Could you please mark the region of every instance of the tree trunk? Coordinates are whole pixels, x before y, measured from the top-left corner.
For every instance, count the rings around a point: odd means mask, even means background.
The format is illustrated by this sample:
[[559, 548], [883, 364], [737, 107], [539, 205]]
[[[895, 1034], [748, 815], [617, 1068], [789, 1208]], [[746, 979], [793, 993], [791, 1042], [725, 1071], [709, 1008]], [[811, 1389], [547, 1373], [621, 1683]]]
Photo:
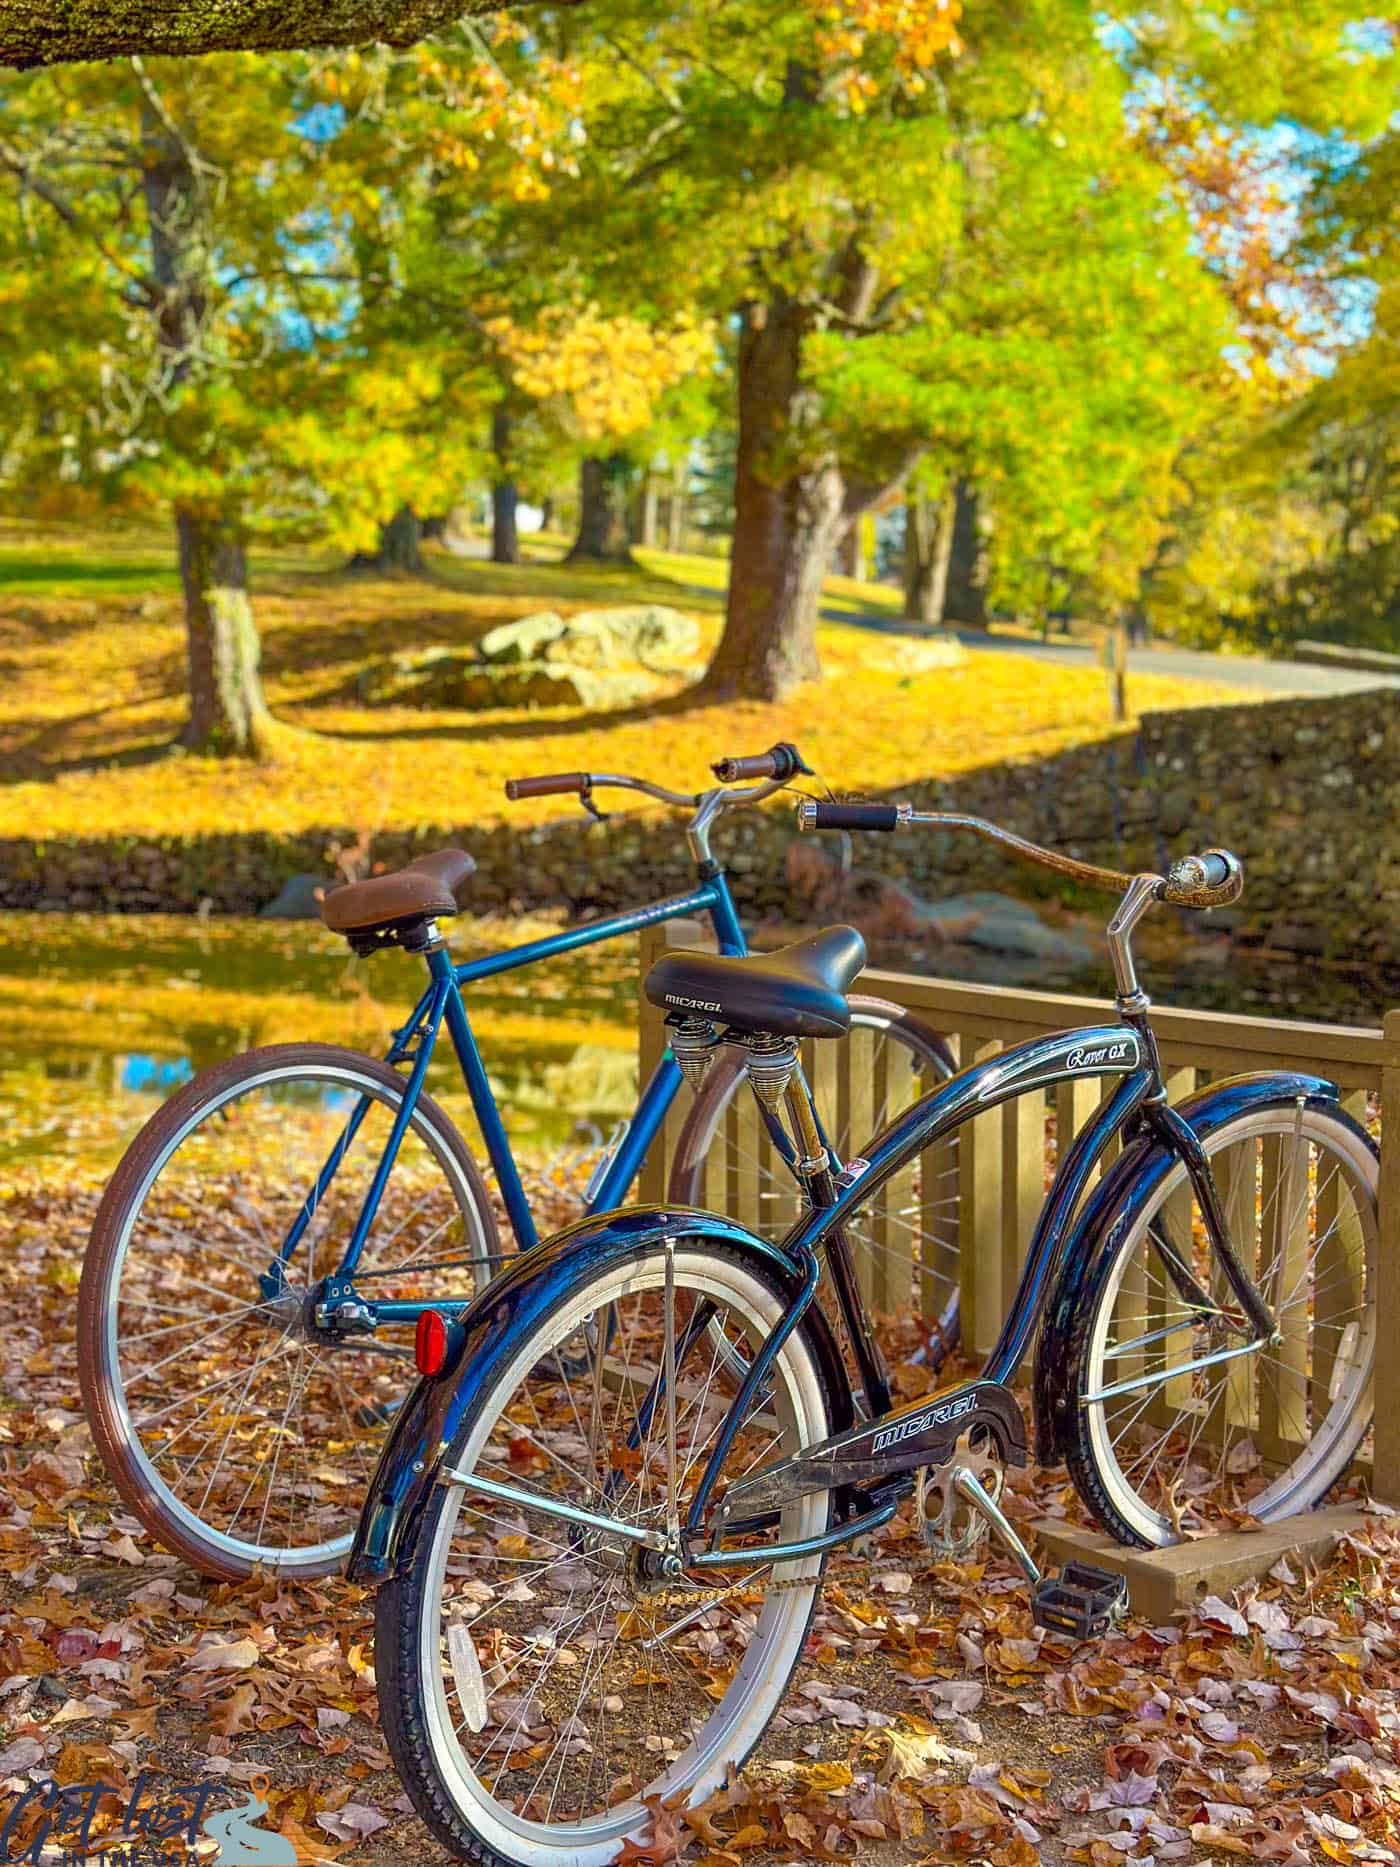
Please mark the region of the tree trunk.
[[380, 570], [420, 573], [423, 567], [420, 552], [420, 526], [418, 518], [409, 506], [404, 505], [382, 529], [376, 563]]
[[244, 539], [228, 521], [181, 509], [175, 513], [187, 635], [190, 717], [181, 742], [194, 750], [218, 754], [260, 755], [267, 750], [272, 724], [261, 688], [259, 643], [248, 594]]
[[491, 490], [492, 504], [492, 532], [491, 561], [500, 564], [516, 564], [521, 561], [517, 523], [518, 499], [517, 487], [509, 471], [511, 420], [505, 404], [497, 404], [492, 415], [491, 443], [495, 466]]
[[850, 526], [838, 547], [838, 562], [842, 574], [854, 580], [864, 581], [865, 573], [864, 553], [860, 522], [855, 520]]
[[580, 514], [577, 536], [565, 562], [631, 563], [626, 513], [627, 499], [628, 464], [624, 456], [614, 455], [605, 459], [594, 456], [585, 457], [580, 466]]
[[785, 698], [802, 682], [820, 673], [815, 640], [823, 579], [846, 521], [842, 475], [831, 454], [782, 470], [785, 457], [811, 417], [801, 382], [802, 345], [807, 313], [784, 295], [777, 294], [758, 314], [746, 311], [740, 332], [738, 362], [739, 425], [735, 480], [735, 516], [725, 628], [702, 686], [707, 694], [772, 700]]
[[419, 546], [421, 535], [420, 521], [409, 506], [403, 506], [388, 523], [381, 525], [378, 544], [372, 552], [355, 552], [348, 565], [348, 570], [380, 574], [399, 572], [421, 575], [423, 567]]
[[964, 479], [958, 479], [953, 494], [954, 504], [944, 606], [944, 619], [959, 625], [982, 630], [987, 629], [985, 548], [982, 535], [979, 495]]
[[655, 547], [657, 540], [659, 499], [658, 490], [652, 470], [648, 469], [645, 474], [640, 495], [639, 528], [639, 542], [645, 548], [650, 549]]
[[[175, 517], [186, 626], [189, 716], [180, 741], [191, 749], [215, 755], [263, 756], [271, 750], [274, 728], [261, 687], [259, 638], [248, 593], [245, 545], [241, 529], [226, 515], [212, 516], [177, 507]], [[206, 280], [212, 244], [210, 203], [187, 146], [149, 99], [142, 107], [142, 194], [155, 294], [150, 303], [157, 345], [172, 389], [188, 380], [200, 345], [207, 314]]]
[[667, 548], [672, 552], [679, 553], [682, 549], [685, 508], [685, 495], [679, 478], [673, 486], [667, 502]]
[[904, 593], [903, 618], [934, 628], [943, 624], [953, 531], [954, 496], [951, 492], [938, 503], [919, 493], [907, 500], [903, 571]]

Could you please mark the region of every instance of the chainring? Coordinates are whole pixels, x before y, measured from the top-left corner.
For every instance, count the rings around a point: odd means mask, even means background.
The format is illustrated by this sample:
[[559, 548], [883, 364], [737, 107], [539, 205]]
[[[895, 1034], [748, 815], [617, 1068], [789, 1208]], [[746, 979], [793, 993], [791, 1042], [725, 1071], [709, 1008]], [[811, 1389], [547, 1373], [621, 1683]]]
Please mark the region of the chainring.
[[1005, 1485], [1005, 1468], [988, 1436], [980, 1433], [978, 1446], [971, 1446], [971, 1433], [963, 1433], [952, 1456], [942, 1465], [919, 1467], [916, 1485], [916, 1511], [921, 1534], [933, 1560], [963, 1563], [976, 1559], [988, 1539], [989, 1520], [955, 1488], [954, 1477], [959, 1468], [967, 1470], [996, 1503]]

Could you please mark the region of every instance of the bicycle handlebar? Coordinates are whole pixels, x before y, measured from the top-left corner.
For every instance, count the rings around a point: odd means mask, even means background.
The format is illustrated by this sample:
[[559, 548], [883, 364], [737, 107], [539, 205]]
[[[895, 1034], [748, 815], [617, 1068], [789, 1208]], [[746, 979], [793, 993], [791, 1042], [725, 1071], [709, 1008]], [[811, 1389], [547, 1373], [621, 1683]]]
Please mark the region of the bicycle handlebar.
[[784, 741], [763, 754], [718, 760], [711, 768], [725, 785], [749, 778], [761, 781], [751, 790], [683, 793], [634, 776], [613, 773], [579, 772], [537, 775], [507, 780], [504, 789], [510, 801], [554, 795], [575, 795], [587, 800], [593, 790], [605, 788], [634, 790], [666, 804], [697, 809], [710, 797], [721, 807], [751, 804], [765, 799], [799, 773], [809, 772], [798, 748]]
[[[887, 832], [916, 825], [938, 829], [962, 829], [1003, 845], [1015, 854], [1086, 884], [1117, 893], [1130, 889], [1136, 877], [1081, 861], [1045, 848], [985, 820], [959, 813], [917, 812], [908, 804], [822, 803], [806, 799], [798, 806], [797, 817], [800, 830], [838, 829]], [[1202, 909], [1230, 904], [1240, 898], [1243, 888], [1243, 867], [1235, 856], [1226, 850], [1211, 850], [1178, 860], [1156, 887], [1157, 898], [1170, 904]]]

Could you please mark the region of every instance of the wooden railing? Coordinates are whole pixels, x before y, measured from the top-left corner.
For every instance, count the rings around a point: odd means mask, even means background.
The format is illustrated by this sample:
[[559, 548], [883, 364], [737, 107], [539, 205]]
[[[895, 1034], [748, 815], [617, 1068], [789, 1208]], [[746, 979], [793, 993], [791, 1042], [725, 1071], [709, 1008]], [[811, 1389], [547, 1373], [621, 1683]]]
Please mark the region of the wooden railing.
[[[972, 1120], [873, 1200], [856, 1242], [863, 1289], [876, 1310], [937, 1315], [948, 1264], [955, 1264], [960, 1285], [963, 1344], [976, 1355], [990, 1348], [1011, 1297], [1062, 1136], [1073, 1134], [1100, 1101], [1105, 1079], [1089, 1078], [1016, 1100]], [[1400, 1344], [1400, 1279], [1395, 1251], [1400, 1234], [1400, 1011], [1388, 1012], [1380, 1028], [1354, 1028], [1160, 1007], [1151, 1014], [1173, 1103], [1214, 1079], [1249, 1071], [1289, 1068], [1315, 1073], [1338, 1084], [1345, 1107], [1381, 1138], [1379, 1333], [1373, 1471], [1377, 1495], [1400, 1501], [1400, 1353], [1387, 1353], [1387, 1344]], [[942, 1034], [960, 1068], [1034, 1036], [1103, 1020], [1109, 1008], [1098, 1000], [872, 970], [863, 973], [856, 990], [899, 1004]], [[703, 1202], [774, 1236], [796, 1210], [748, 1095], [740, 1095], [706, 1158]], [[876, 1105], [868, 1058], [855, 1043], [809, 1045], [805, 1061], [857, 1146], [869, 1137]], [[675, 1144], [691, 1100], [684, 1090], [644, 1170], [640, 1196], [655, 1201], [666, 1196]], [[642, 975], [667, 947], [705, 945], [708, 931], [683, 920], [642, 935]], [[640, 1045], [643, 1081], [666, 1045], [662, 1017], [642, 1000]], [[891, 1111], [907, 1104], [920, 1086], [887, 1078], [879, 1085]], [[1265, 1151], [1264, 1176], [1284, 1172], [1281, 1152], [1272, 1162]]]

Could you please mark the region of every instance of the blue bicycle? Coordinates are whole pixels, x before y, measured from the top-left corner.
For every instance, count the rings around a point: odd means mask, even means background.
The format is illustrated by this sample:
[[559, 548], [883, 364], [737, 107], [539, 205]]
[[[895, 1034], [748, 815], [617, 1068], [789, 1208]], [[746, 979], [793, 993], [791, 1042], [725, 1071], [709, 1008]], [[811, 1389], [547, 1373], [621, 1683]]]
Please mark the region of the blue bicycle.
[[[122, 1160], [100, 1204], [85, 1262], [79, 1299], [79, 1375], [95, 1442], [122, 1497], [161, 1544], [208, 1574], [237, 1579], [260, 1565], [306, 1577], [342, 1562], [386, 1430], [414, 1373], [415, 1340], [441, 1332], [509, 1256], [537, 1244], [536, 1221], [467, 1012], [466, 988], [505, 972], [679, 917], [707, 915], [721, 953], [743, 956], [747, 943], [710, 836], [726, 812], [759, 804], [808, 770], [794, 747], [781, 745], [764, 754], [716, 763], [717, 787], [687, 795], [627, 775], [575, 773], [525, 778], [506, 786], [510, 797], [575, 796], [596, 815], [595, 791], [625, 789], [691, 811], [686, 833], [697, 876], [690, 891], [456, 965], [437, 923], [457, 911], [474, 866], [462, 850], [444, 850], [327, 894], [322, 918], [362, 956], [393, 947], [421, 957], [428, 983], [383, 1060], [332, 1045], [296, 1042], [255, 1049], [202, 1072], [150, 1118]], [[893, 1005], [853, 1000], [861, 1065], [883, 1089], [860, 1119], [894, 1117], [952, 1070], [942, 1039]], [[624, 1202], [681, 1086], [683, 1072], [667, 1051], [617, 1142], [595, 1166], [584, 1210], [604, 1212]], [[424, 1086], [444, 1028], [464, 1079], [511, 1236], [503, 1243], [487, 1181], [457, 1127]], [[719, 1120], [712, 1093], [696, 1104], [677, 1159], [692, 1178]], [[944, 1239], [937, 1255], [946, 1286], [934, 1342], [956, 1335], [956, 1253]], [[833, 1153], [847, 1151], [841, 1109], [823, 1112]], [[728, 1093], [748, 1101], [740, 1058]], [[928, 1197], [911, 1201], [910, 1225], [927, 1220]]]

